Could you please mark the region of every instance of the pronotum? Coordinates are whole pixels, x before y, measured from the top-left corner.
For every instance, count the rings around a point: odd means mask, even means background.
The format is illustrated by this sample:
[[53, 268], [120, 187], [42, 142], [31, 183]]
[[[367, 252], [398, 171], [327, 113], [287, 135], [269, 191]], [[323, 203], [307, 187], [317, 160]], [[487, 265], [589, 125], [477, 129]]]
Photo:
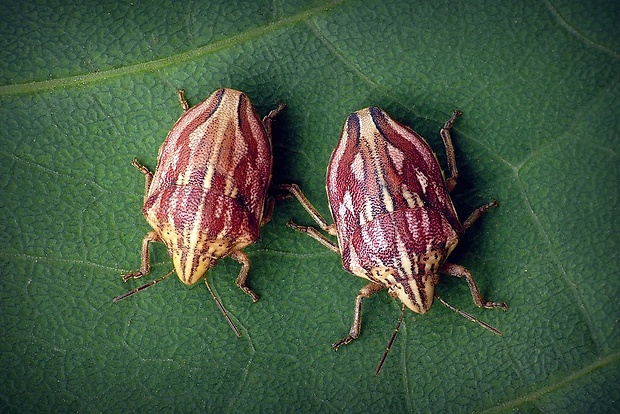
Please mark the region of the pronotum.
[[[132, 165], [141, 171], [146, 179], [143, 214], [153, 230], [144, 237], [142, 244], [142, 260], [140, 270], [124, 275], [122, 281], [142, 277], [150, 272], [149, 245], [152, 241], [165, 243], [179, 279], [186, 285], [194, 285], [221, 258], [229, 256], [243, 265], [235, 283], [256, 302], [259, 298], [245, 283], [250, 266], [248, 256], [241, 250], [259, 238], [259, 227], [270, 220], [274, 200], [266, 198], [272, 169], [271, 125], [275, 116], [283, 109], [284, 104], [272, 111], [261, 121], [246, 94], [232, 89], [219, 89], [201, 103], [190, 108], [181, 91], [177, 92], [184, 112], [169, 133], [159, 150], [157, 166], [154, 174], [134, 159]], [[240, 333], [211, 289], [205, 276], [205, 282], [218, 306], [237, 335]], [[120, 300], [164, 279], [171, 273], [117, 297], [114, 301]]]
[[[461, 113], [456, 110], [440, 131], [446, 150], [450, 175], [446, 180], [435, 155], [425, 140], [413, 130], [395, 121], [382, 108], [370, 107], [351, 114], [346, 120], [339, 142], [332, 155], [328, 166], [326, 189], [334, 224], [328, 224], [295, 184], [282, 186], [294, 195], [323, 230], [338, 239], [337, 244], [312, 227], [301, 226], [289, 221], [289, 226], [310, 236], [332, 250], [341, 254], [344, 270], [369, 281], [359, 292], [355, 301], [353, 324], [348, 335], [332, 345], [335, 350], [357, 338], [360, 334], [362, 300], [384, 289], [392, 296], [416, 313], [423, 314], [429, 310], [435, 297], [455, 311], [499, 335], [498, 330], [445, 303], [435, 292], [440, 273], [466, 279], [474, 302], [479, 307], [508, 309], [505, 303], [484, 301], [471, 274], [464, 266], [445, 262], [464, 232], [490, 208], [497, 205], [496, 200], [479, 207], [462, 223], [458, 217], [449, 194], [456, 185], [458, 175], [450, 133], [454, 123]], [[398, 326], [376, 371], [378, 375], [398, 328]]]

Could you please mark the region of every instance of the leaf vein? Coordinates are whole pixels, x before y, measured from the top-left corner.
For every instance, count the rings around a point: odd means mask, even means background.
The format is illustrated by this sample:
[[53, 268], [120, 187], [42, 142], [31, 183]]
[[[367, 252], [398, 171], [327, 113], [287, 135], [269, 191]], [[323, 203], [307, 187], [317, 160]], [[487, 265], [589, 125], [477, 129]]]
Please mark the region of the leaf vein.
[[552, 3], [548, 0], [544, 0], [545, 5], [549, 10], [553, 16], [561, 26], [583, 43], [589, 46], [599, 50], [612, 57], [616, 59], [620, 59], [620, 55], [617, 51], [612, 50], [605, 46], [600, 44], [589, 38], [570, 25], [564, 18]]
[[604, 358], [598, 360], [567, 376], [563, 376], [561, 380], [543, 387], [539, 387], [536, 391], [526, 394], [488, 410], [482, 411], [482, 413], [495, 413], [511, 411], [518, 407], [523, 406], [529, 403], [535, 403], [545, 396], [551, 393], [566, 387], [592, 373], [609, 365], [620, 363], [620, 353], [613, 353]]

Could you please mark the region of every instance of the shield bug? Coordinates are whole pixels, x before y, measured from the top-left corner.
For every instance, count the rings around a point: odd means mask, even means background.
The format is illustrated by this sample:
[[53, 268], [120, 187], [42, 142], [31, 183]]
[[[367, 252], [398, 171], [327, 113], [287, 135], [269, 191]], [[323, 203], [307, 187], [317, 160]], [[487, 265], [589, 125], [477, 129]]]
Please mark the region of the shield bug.
[[[272, 111], [261, 121], [246, 94], [232, 89], [219, 89], [201, 103], [190, 108], [181, 91], [177, 92], [184, 112], [169, 133], [159, 150], [157, 166], [154, 174], [135, 160], [131, 163], [144, 174], [146, 179], [143, 214], [153, 230], [144, 237], [142, 244], [142, 258], [140, 270], [124, 275], [123, 281], [142, 277], [150, 272], [149, 246], [152, 241], [165, 243], [179, 279], [186, 285], [194, 285], [221, 258], [229, 256], [243, 265], [235, 283], [256, 302], [259, 298], [245, 283], [250, 266], [248, 256], [241, 250], [259, 238], [259, 227], [269, 220], [273, 206], [273, 199], [266, 200], [272, 169], [271, 125], [275, 116], [283, 109], [284, 104]], [[162, 280], [171, 273], [115, 298], [115, 302]], [[217, 304], [238, 336], [238, 331], [211, 290], [205, 276], [205, 282]]]
[[[458, 175], [450, 131], [461, 112], [456, 110], [440, 131], [446, 149], [450, 177], [445, 179], [435, 154], [424, 139], [413, 130], [395, 121], [382, 108], [370, 107], [351, 114], [346, 121], [339, 142], [332, 155], [328, 166], [326, 189], [334, 224], [329, 225], [307, 199], [296, 184], [282, 186], [294, 195], [323, 230], [338, 239], [337, 244], [313, 227], [301, 226], [289, 221], [289, 226], [314, 238], [330, 249], [341, 254], [344, 270], [369, 281], [359, 292], [355, 301], [353, 324], [348, 335], [331, 346], [335, 349], [357, 338], [360, 334], [362, 300], [384, 289], [414, 312], [424, 314], [429, 310], [435, 297], [455, 311], [499, 335], [498, 330], [445, 303], [435, 292], [440, 273], [463, 278], [467, 281], [474, 303], [479, 307], [508, 309], [505, 303], [484, 301], [471, 274], [464, 266], [445, 262], [464, 232], [490, 208], [497, 205], [495, 201], [479, 207], [462, 223], [458, 217], [449, 194], [456, 185]], [[381, 369], [385, 354], [376, 372]], [[388, 346], [388, 351], [394, 339], [394, 335]]]

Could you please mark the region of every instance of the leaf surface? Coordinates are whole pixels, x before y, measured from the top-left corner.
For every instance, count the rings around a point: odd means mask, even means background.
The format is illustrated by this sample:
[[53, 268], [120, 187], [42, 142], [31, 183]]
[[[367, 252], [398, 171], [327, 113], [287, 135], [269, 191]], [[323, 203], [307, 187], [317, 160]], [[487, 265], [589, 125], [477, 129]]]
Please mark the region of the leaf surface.
[[[215, 1], [200, 3], [5, 2], [0, 18], [0, 332], [0, 412], [144, 412], [159, 411], [260, 412], [614, 412], [620, 399], [620, 355], [618, 253], [620, 228], [618, 219], [620, 55], [619, 6], [614, 2], [525, 1], [513, 4], [375, 1]], [[323, 215], [329, 217], [324, 187], [326, 166], [347, 114], [366, 106], [379, 106], [426, 137], [445, 168], [445, 157], [438, 131], [456, 107], [464, 112], [453, 131], [460, 177], [452, 198], [462, 218], [493, 197], [501, 203], [472, 228], [449, 260], [469, 267], [486, 299], [508, 302], [509, 312], [476, 309], [464, 281], [444, 277], [437, 291], [444, 299], [503, 331], [499, 338], [437, 304], [424, 317], [408, 312], [380, 377], [372, 375], [400, 314], [400, 305], [383, 292], [364, 301], [362, 336], [334, 353], [329, 345], [349, 332], [355, 295], [365, 282], [343, 271], [338, 255], [284, 225], [289, 218], [311, 226], [313, 222], [293, 199], [280, 202], [260, 241], [246, 249], [252, 263], [249, 284], [262, 298], [255, 304], [233, 284], [240, 265], [225, 258], [207, 276], [243, 334], [239, 340], [228, 327], [202, 283], [189, 288], [173, 278], [116, 304], [111, 299], [143, 282], [121, 283], [120, 275], [139, 267], [140, 242], [149, 229], [140, 212], [144, 184], [142, 175], [129, 164], [134, 157], [154, 169], [158, 147], [182, 111], [174, 92], [184, 88], [190, 104], [197, 104], [220, 86], [246, 91], [262, 116], [282, 102], [288, 106], [274, 124], [274, 182], [296, 182]], [[152, 249], [153, 279], [167, 273], [172, 265], [162, 245]]]

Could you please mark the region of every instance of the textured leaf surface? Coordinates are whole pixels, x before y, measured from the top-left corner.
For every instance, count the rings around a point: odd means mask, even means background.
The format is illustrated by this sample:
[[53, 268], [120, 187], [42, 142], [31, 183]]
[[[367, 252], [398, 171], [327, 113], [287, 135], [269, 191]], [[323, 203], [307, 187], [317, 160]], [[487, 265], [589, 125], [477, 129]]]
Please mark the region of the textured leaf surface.
[[[619, 259], [619, 182], [620, 10], [616, 2], [527, 1], [501, 5], [487, 2], [309, 1], [224, 1], [167, 4], [100, 2], [33, 3], [5, 2], [0, 18], [0, 332], [0, 412], [72, 411], [91, 412], [211, 411], [216, 412], [604, 412], [617, 411], [620, 398]], [[445, 166], [438, 130], [455, 107], [465, 112], [455, 128], [455, 144], [461, 176], [453, 198], [462, 218], [493, 197], [501, 203], [469, 232], [451, 259], [471, 269], [486, 299], [507, 301], [508, 313], [475, 309], [464, 281], [444, 278], [438, 292], [449, 302], [504, 331], [503, 337], [494, 336], [438, 304], [424, 317], [409, 312], [380, 377], [372, 376], [398, 317], [400, 306], [383, 292], [365, 301], [362, 336], [335, 354], [328, 345], [348, 333], [355, 296], [363, 281], [342, 271], [338, 256], [284, 225], [289, 217], [307, 225], [313, 222], [293, 199], [281, 202], [258, 243], [247, 249], [252, 265], [249, 285], [262, 297], [256, 305], [233, 284], [240, 265], [227, 258], [208, 274], [211, 282], [242, 331], [240, 340], [234, 336], [201, 283], [189, 289], [173, 278], [114, 305], [110, 299], [141, 283], [121, 284], [120, 274], [138, 268], [140, 241], [149, 228], [140, 213], [144, 177], [129, 165], [133, 156], [154, 169], [158, 148], [181, 111], [174, 91], [183, 87], [193, 105], [221, 86], [245, 90], [262, 115], [282, 101], [289, 106], [276, 122], [274, 138], [274, 182], [297, 182], [326, 218], [325, 167], [348, 113], [375, 104], [426, 136]], [[162, 245], [153, 249], [153, 279], [172, 268]]]

